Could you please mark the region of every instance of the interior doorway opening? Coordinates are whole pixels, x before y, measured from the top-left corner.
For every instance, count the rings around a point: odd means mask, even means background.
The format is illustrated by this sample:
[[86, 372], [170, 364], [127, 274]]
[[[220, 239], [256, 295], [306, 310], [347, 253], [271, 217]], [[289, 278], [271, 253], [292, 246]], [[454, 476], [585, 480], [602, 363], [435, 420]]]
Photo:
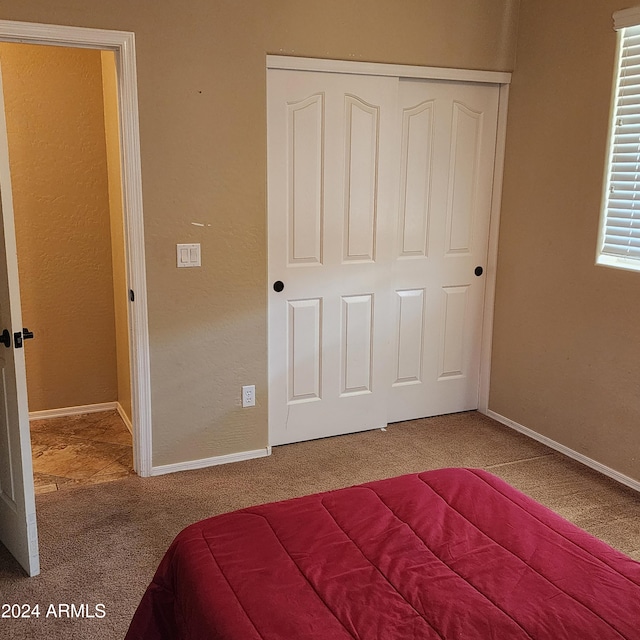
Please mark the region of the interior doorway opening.
[[23, 321], [36, 339], [24, 342], [36, 493], [69, 484], [105, 481], [127, 475], [133, 471], [132, 439], [133, 435], [128, 312], [129, 300], [126, 269], [116, 65], [114, 51], [13, 43], [0, 43], [8, 140]]
[[[117, 70], [118, 102], [125, 239], [127, 274], [130, 298], [129, 315], [129, 341], [131, 357], [131, 391], [134, 440], [134, 468], [141, 477], [151, 475], [151, 408], [149, 346], [144, 238], [135, 46], [135, 36], [131, 32], [103, 30], [0, 20], [0, 42], [8, 42], [114, 51]], [[3, 100], [0, 111], [0, 167], [1, 243], [4, 248], [4, 259], [0, 261], [0, 323], [4, 328], [0, 336], [4, 348], [0, 357], [3, 409], [0, 415], [0, 540], [31, 577], [40, 572], [27, 394], [26, 367], [23, 344], [24, 327], [22, 319], [11, 179]], [[0, 73], [0, 94], [2, 86]]]

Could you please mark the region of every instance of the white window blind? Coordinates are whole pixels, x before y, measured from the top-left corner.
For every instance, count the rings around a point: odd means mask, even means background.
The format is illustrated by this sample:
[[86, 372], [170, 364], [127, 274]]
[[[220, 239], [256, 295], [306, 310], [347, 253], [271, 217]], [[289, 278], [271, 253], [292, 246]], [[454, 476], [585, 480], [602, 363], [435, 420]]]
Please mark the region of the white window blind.
[[618, 73], [614, 101], [613, 118], [610, 142], [608, 172], [604, 201], [600, 251], [597, 263], [640, 270], [640, 25], [622, 28], [620, 34]]

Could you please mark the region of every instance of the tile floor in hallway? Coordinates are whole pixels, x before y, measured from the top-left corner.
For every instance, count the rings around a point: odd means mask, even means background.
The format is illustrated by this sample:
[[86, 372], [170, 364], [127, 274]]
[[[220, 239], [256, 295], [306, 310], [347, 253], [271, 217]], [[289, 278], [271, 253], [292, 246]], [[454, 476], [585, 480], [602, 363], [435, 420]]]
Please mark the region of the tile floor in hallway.
[[36, 420], [32, 420], [30, 424], [35, 490], [37, 494], [85, 484], [93, 484], [112, 481], [133, 474], [132, 436], [116, 410], [110, 411]]

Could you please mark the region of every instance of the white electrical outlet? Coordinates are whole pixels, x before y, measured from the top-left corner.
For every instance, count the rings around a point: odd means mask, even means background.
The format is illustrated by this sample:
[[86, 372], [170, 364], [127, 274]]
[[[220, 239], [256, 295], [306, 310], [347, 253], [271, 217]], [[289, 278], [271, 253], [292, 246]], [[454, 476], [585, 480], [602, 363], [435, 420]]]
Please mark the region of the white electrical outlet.
[[242, 407], [250, 407], [255, 406], [255, 385], [246, 385], [242, 387]]

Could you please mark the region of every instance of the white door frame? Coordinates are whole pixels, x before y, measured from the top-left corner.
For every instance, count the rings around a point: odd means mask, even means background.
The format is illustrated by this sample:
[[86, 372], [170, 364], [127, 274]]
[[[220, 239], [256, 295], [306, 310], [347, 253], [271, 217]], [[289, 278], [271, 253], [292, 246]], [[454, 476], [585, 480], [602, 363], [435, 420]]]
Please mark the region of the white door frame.
[[122, 183], [127, 278], [129, 287], [135, 294], [135, 301], [129, 306], [129, 344], [132, 390], [132, 409], [134, 468], [139, 475], [145, 477], [151, 475], [151, 404], [149, 342], [143, 216], [135, 44], [134, 33], [128, 32], [0, 20], [0, 42], [60, 46], [113, 51], [115, 55], [118, 83], [118, 107], [120, 124]]
[[321, 72], [387, 76], [474, 83], [485, 83], [499, 85], [499, 100], [493, 185], [490, 218], [483, 315], [478, 404], [478, 410], [482, 413], [487, 414], [489, 401], [492, 344], [500, 217], [506, 138], [509, 85], [511, 81], [511, 73], [505, 72], [429, 67], [294, 57], [290, 56], [266, 55], [266, 69], [300, 70]]

